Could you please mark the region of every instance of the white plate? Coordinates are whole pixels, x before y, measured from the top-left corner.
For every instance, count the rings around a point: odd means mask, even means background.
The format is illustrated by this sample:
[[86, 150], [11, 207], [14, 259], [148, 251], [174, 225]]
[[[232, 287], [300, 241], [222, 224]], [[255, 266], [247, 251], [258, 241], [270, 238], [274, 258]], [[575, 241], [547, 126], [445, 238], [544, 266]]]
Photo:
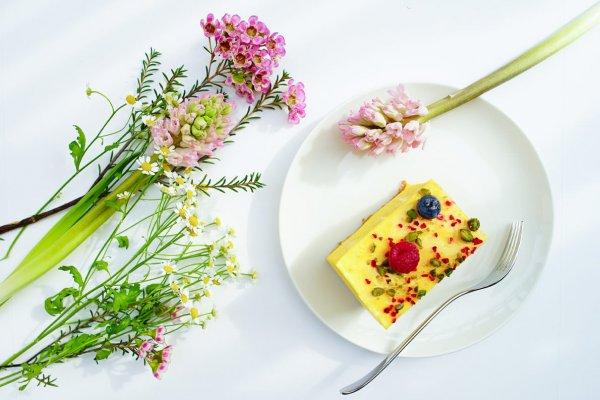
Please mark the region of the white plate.
[[[432, 121], [426, 133], [428, 138], [424, 150], [376, 158], [354, 154], [340, 139], [335, 123], [351, 110], [356, 110], [363, 101], [376, 96], [387, 98], [387, 89], [381, 89], [356, 98], [328, 115], [308, 136], [299, 150], [290, 168], [282, 191], [279, 220], [280, 240], [284, 259], [292, 280], [306, 303], [323, 322], [343, 337], [361, 347], [386, 354], [441, 302], [459, 289], [478, 281], [492, 268], [501, 250], [508, 225], [512, 220], [523, 219], [526, 225], [520, 254], [514, 269], [504, 282], [490, 289], [467, 296], [455, 302], [433, 321], [403, 352], [403, 356], [430, 356], [455, 351], [480, 341], [506, 322], [521, 305], [542, 271], [551, 241], [553, 214], [551, 194], [545, 171], [533, 147], [518, 126], [499, 110], [484, 100], [478, 99]], [[420, 182], [434, 178], [470, 216], [478, 216], [490, 239], [476, 255], [470, 258], [448, 279], [443, 281], [386, 332], [359, 303], [325, 261], [325, 257], [338, 243], [358, 227], [363, 217], [368, 216], [395, 193], [401, 180]], [[453, 88], [435, 84], [408, 84], [409, 93], [427, 104], [453, 92]]]

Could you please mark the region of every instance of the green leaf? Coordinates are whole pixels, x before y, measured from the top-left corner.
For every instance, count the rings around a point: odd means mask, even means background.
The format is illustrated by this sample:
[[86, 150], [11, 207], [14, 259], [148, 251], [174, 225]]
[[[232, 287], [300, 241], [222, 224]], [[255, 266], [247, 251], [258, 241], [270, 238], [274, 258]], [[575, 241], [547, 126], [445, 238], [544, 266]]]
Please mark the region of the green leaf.
[[69, 143], [69, 147], [70, 153], [72, 157], [77, 171], [79, 171], [80, 165], [84, 155], [85, 151], [86, 142], [86, 138], [84, 132], [79, 126], [75, 125], [74, 126], [78, 134], [76, 140]]
[[114, 335], [119, 333], [126, 329], [126, 328], [130, 326], [131, 322], [131, 320], [129, 317], [125, 317], [117, 322], [113, 322], [106, 326], [105, 330], [108, 335]]
[[102, 260], [97, 260], [93, 263], [92, 267], [98, 270], [103, 270], [107, 272], [108, 272], [108, 264], [106, 261]]
[[119, 291], [113, 291], [113, 303], [112, 307], [114, 312], [127, 309], [130, 305], [136, 302], [138, 297], [141, 293], [141, 290], [139, 284], [134, 284], [132, 285], [125, 285], [121, 287]]
[[118, 247], [128, 249], [129, 245], [129, 240], [127, 236], [117, 236], [116, 239], [118, 243]]
[[103, 360], [109, 357], [112, 352], [112, 350], [108, 348], [102, 348], [96, 352], [94, 359], [96, 361]]
[[71, 287], [63, 288], [60, 292], [53, 296], [47, 298], [44, 302], [44, 307], [47, 313], [53, 316], [58, 314], [62, 312], [65, 308], [64, 301], [67, 297], [71, 297], [75, 298], [79, 294], [79, 290]]
[[118, 141], [104, 147], [104, 151], [110, 151], [115, 149], [118, 148], [120, 143]]
[[58, 268], [60, 269], [58, 270], [66, 271], [70, 273], [75, 283], [81, 288], [83, 288], [84, 284], [82, 277], [80, 273], [76, 267], [72, 266], [62, 266]]
[[65, 358], [79, 355], [79, 353], [95, 343], [102, 334], [88, 334], [84, 333], [73, 337], [63, 344], [61, 351], [61, 355]]

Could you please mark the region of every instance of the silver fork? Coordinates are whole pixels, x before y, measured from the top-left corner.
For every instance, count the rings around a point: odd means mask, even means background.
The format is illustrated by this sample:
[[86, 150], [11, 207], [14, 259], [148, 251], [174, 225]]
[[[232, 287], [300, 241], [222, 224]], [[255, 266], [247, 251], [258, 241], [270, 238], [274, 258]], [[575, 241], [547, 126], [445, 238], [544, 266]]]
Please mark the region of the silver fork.
[[515, 262], [521, 242], [524, 221], [512, 222], [504, 250], [495, 268], [481, 282], [470, 288], [462, 291], [451, 297], [442, 304], [430, 315], [391, 353], [379, 364], [375, 368], [362, 378], [340, 390], [341, 394], [345, 395], [353, 393], [363, 388], [379, 375], [409, 344], [443, 309], [455, 300], [467, 294], [493, 286], [503, 280], [511, 270]]

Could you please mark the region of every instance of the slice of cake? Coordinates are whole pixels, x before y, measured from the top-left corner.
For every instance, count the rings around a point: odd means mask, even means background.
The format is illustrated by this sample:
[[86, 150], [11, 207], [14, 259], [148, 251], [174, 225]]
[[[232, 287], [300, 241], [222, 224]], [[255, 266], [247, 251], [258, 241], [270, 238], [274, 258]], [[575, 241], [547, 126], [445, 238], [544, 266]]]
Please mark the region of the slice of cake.
[[363, 222], [362, 226], [345, 240], [328, 256], [327, 260], [357, 298], [376, 319], [386, 329], [442, 280], [449, 276], [466, 258], [475, 253], [485, 240], [486, 236], [479, 228], [479, 219], [467, 217], [463, 212], [435, 181], [431, 180], [421, 184], [409, 185], [403, 182], [398, 194]]

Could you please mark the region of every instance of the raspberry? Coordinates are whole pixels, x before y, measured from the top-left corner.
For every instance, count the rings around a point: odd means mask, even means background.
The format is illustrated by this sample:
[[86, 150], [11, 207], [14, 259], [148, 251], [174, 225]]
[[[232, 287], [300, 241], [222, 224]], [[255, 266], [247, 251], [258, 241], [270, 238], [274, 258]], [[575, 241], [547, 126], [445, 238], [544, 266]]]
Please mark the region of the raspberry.
[[404, 240], [391, 245], [389, 253], [389, 265], [391, 269], [398, 273], [407, 273], [416, 270], [420, 257], [418, 248], [414, 243], [408, 242]]

